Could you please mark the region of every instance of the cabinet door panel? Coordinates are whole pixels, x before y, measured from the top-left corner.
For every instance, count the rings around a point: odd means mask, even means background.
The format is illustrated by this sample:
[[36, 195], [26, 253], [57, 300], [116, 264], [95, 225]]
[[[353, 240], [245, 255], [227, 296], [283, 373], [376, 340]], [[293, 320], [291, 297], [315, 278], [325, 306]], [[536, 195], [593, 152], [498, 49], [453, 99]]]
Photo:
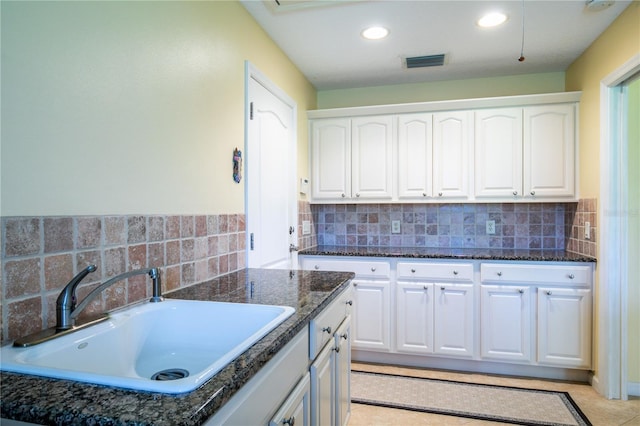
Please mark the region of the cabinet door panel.
[[591, 291], [583, 289], [551, 288], [538, 288], [538, 363], [543, 364], [582, 368], [589, 368], [591, 364], [591, 314], [592, 308]]
[[333, 342], [325, 346], [316, 359], [310, 367], [311, 381], [311, 424], [316, 425], [328, 425], [332, 424], [335, 418], [335, 405], [333, 402], [335, 398], [334, 388], [335, 366], [335, 354]]
[[397, 348], [398, 352], [419, 353], [431, 353], [433, 350], [433, 284], [429, 283], [406, 283], [398, 282], [396, 289], [396, 302], [397, 306], [396, 313], [396, 330]]
[[475, 155], [475, 196], [480, 197], [505, 197], [522, 196], [522, 108], [506, 108], [500, 109], [483, 110], [475, 112], [475, 139], [474, 143]]
[[398, 198], [415, 198], [422, 199], [432, 196], [432, 163], [433, 159], [432, 150], [432, 114], [410, 114], [398, 116], [398, 178]]
[[526, 197], [550, 197], [575, 196], [574, 182], [575, 174], [574, 128], [575, 124], [574, 111], [576, 107], [572, 105], [537, 106], [524, 108], [524, 156], [525, 160], [524, 167], [524, 189]]
[[351, 348], [351, 317], [347, 316], [335, 333], [336, 361], [336, 411], [336, 426], [346, 426], [351, 412], [350, 386]]
[[393, 168], [393, 116], [376, 117], [358, 118], [352, 120], [352, 197], [359, 198], [391, 198], [393, 194], [392, 190]]
[[481, 353], [483, 358], [527, 362], [531, 362], [531, 344], [532, 336], [530, 287], [493, 286], [481, 285]]
[[434, 353], [468, 357], [473, 357], [473, 344], [474, 340], [473, 325], [475, 310], [473, 304], [473, 285], [449, 284], [441, 284], [434, 284], [436, 294], [434, 304]]
[[433, 115], [434, 135], [433, 147], [434, 153], [434, 196], [442, 198], [459, 198], [463, 199], [469, 197], [469, 172], [472, 168], [469, 159], [470, 131], [473, 118], [472, 112], [465, 111], [438, 113]]
[[351, 127], [349, 119], [328, 119], [311, 122], [312, 130], [311, 146], [312, 154], [312, 177], [311, 181], [312, 191], [312, 197], [316, 199], [339, 199], [351, 196]]
[[390, 281], [376, 281], [354, 280], [353, 285], [354, 292], [353, 293], [354, 297], [352, 325], [352, 343], [353, 347], [363, 349], [388, 351], [390, 348], [389, 335], [390, 337]]

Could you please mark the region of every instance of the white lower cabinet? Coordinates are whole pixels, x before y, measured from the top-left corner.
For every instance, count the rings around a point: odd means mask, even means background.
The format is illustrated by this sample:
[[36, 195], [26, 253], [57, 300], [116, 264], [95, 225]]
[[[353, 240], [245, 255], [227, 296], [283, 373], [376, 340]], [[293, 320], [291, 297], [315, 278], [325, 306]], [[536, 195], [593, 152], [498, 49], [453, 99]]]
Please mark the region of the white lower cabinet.
[[285, 425], [292, 426], [296, 425], [309, 426], [310, 424], [310, 374], [307, 373], [292, 392], [285, 402], [284, 402], [279, 410], [273, 417], [269, 423], [270, 426], [278, 426]]
[[390, 350], [390, 313], [391, 301], [390, 297], [391, 285], [390, 281], [362, 280], [355, 279], [353, 283], [354, 305], [354, 313], [352, 343], [354, 348], [371, 350], [384, 351]]
[[523, 362], [530, 363], [532, 354], [531, 348], [533, 332], [532, 324], [531, 289], [526, 286], [513, 286], [481, 285], [481, 357], [487, 359]]
[[475, 315], [474, 302], [474, 286], [470, 284], [442, 284], [435, 283], [436, 293], [434, 303], [434, 354], [449, 355], [459, 357], [474, 357], [474, 319]]
[[351, 310], [355, 303], [352, 298], [351, 287], [338, 296], [310, 325], [310, 336], [320, 333], [328, 338], [310, 340], [310, 356], [311, 360], [310, 373], [310, 425], [327, 425], [346, 426], [350, 413], [350, 400], [351, 338], [350, 334], [351, 326]]
[[403, 353], [426, 354], [433, 352], [433, 337], [434, 311], [433, 302], [434, 296], [433, 283], [398, 282], [396, 286], [396, 299], [397, 303], [396, 316], [396, 350]]
[[538, 363], [543, 364], [579, 368], [589, 368], [591, 364], [591, 327], [592, 305], [591, 291], [587, 289], [579, 289], [548, 287], [540, 287], [538, 291], [538, 340]]

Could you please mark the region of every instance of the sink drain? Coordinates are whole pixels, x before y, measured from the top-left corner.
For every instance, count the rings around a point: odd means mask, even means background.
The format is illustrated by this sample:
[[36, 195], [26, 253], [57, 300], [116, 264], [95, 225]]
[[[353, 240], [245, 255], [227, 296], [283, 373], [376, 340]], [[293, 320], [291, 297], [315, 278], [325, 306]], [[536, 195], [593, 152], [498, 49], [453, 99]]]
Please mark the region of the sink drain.
[[189, 372], [187, 370], [178, 368], [172, 369], [167, 369], [160, 371], [156, 373], [151, 376], [151, 380], [162, 381], [167, 381], [181, 379], [189, 376]]

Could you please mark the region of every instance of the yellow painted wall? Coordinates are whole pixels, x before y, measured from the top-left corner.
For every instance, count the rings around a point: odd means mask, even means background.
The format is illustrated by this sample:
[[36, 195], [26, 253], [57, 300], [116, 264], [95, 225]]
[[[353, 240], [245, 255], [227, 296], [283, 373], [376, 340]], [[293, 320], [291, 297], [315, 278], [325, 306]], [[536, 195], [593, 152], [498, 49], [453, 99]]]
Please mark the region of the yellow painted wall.
[[565, 79], [564, 72], [529, 74], [521, 75], [432, 82], [423, 83], [334, 90], [318, 91], [318, 109], [374, 105], [462, 99], [561, 92], [564, 91]]
[[[606, 77], [640, 52], [640, 2], [634, 1], [568, 69], [566, 73], [566, 90], [571, 91], [582, 91], [579, 121], [580, 149], [580, 195], [585, 198], [599, 198], [600, 192], [599, 180], [600, 162], [600, 82]], [[629, 366], [633, 375], [629, 381], [640, 382], [638, 366]], [[630, 348], [629, 359], [638, 359], [640, 355], [640, 346], [635, 348]], [[598, 346], [599, 333], [596, 319], [594, 348]], [[630, 300], [630, 310], [638, 309], [639, 300]], [[599, 314], [599, 303], [595, 299], [595, 316]], [[636, 324], [633, 329], [640, 330], [640, 324]], [[597, 242], [602, 238], [598, 234]], [[593, 365], [597, 365], [596, 358]]]
[[244, 146], [244, 64], [247, 59], [298, 103], [298, 153], [300, 173], [307, 175], [307, 110], [316, 108], [316, 91], [238, 2], [1, 2], [2, 65], [1, 216], [28, 215], [141, 214], [207, 214], [244, 212], [244, 185], [232, 182], [232, 149]]

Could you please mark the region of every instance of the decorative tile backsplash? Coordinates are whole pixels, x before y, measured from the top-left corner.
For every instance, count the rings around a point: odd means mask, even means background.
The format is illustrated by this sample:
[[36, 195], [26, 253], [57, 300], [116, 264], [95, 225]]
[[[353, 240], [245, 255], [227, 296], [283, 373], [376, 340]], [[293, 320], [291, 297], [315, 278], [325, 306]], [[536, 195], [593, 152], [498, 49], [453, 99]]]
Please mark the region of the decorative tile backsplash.
[[[570, 205], [572, 209], [566, 211], [566, 222], [567, 226], [566, 230], [567, 242], [566, 250], [569, 251], [593, 257], [597, 257], [597, 199], [593, 198], [591, 199], [582, 199], [576, 204]], [[590, 239], [585, 239], [585, 230], [586, 222], [589, 222], [590, 230]]]
[[[52, 217], [3, 217], [1, 225], [2, 239], [2, 288], [0, 340], [11, 339], [55, 325], [55, 301], [60, 291], [75, 274], [90, 264], [97, 264], [98, 270], [86, 277], [78, 291], [79, 299], [106, 279], [121, 273], [137, 269], [156, 266], [161, 268], [162, 287], [164, 292], [245, 268], [245, 216], [241, 214], [225, 215], [155, 215]], [[98, 300], [86, 308], [88, 314], [110, 310], [151, 296], [151, 281], [145, 276], [137, 276], [106, 289]]]
[[[567, 203], [532, 203], [528, 204], [500, 203], [494, 204], [401, 204], [315, 205], [311, 206], [318, 233], [318, 245], [397, 247], [483, 248], [539, 249], [565, 249], [565, 227]], [[400, 221], [400, 233], [392, 233], [392, 223], [395, 219]], [[487, 221], [495, 222], [495, 234], [487, 234]]]

